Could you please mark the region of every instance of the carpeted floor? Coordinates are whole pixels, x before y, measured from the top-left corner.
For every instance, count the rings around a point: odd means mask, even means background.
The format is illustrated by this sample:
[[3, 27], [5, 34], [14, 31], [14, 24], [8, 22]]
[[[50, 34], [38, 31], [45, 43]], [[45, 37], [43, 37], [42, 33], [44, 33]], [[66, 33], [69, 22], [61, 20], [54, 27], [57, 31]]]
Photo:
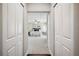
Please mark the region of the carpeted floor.
[[29, 37], [28, 40], [29, 38], [28, 45], [28, 54], [40, 55], [38, 54], [42, 55], [41, 54], [43, 55], [46, 54], [50, 54], [49, 51], [48, 47], [47, 38], [41, 37], [42, 38], [38, 37]]

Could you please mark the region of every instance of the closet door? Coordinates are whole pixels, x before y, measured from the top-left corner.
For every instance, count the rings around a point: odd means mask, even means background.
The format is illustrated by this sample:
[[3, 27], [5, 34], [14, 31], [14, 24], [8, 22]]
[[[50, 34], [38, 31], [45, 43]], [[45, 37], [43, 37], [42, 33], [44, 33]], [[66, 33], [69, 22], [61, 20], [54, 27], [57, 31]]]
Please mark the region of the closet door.
[[61, 4], [57, 4], [57, 6], [55, 8], [55, 55], [57, 56], [61, 56], [63, 54], [62, 49], [62, 45], [63, 47], [62, 42], [62, 33], [63, 35], [62, 28], [63, 30], [62, 25], [63, 25], [62, 22], [63, 24], [62, 19], [62, 5]]
[[19, 56], [22, 56], [23, 54], [23, 6], [20, 4], [16, 4], [16, 30], [17, 36], [16, 34], [17, 40], [17, 52]]
[[59, 55], [57, 56], [61, 55], [62, 57], [62, 55], [65, 56], [69, 56], [73, 55], [73, 46], [72, 33], [72, 4], [58, 4], [55, 8], [55, 55]]
[[16, 7], [15, 9], [16, 5], [17, 4], [12, 4], [14, 3], [10, 4], [7, 4], [7, 11], [8, 9], [7, 14], [7, 25], [6, 23], [7, 27], [7, 32], [8, 30], [7, 34], [7, 38], [8, 38], [6, 41], [7, 48], [6, 46], [7, 51], [7, 55], [11, 56], [15, 56], [16, 54]]
[[62, 40], [63, 46], [63, 55], [68, 55], [66, 56], [73, 55], [73, 46], [72, 33], [72, 22], [71, 24], [72, 20], [72, 4], [68, 3], [70, 4], [66, 3], [68, 4], [62, 4], [63, 12], [62, 10], [63, 14], [63, 42]]

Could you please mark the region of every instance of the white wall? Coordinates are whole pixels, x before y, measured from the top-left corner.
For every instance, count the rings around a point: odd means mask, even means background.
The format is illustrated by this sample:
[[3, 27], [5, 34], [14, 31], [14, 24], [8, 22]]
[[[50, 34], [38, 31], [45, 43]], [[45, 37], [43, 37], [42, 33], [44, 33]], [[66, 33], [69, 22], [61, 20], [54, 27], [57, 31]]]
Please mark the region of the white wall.
[[79, 4], [74, 4], [74, 11], [73, 9], [74, 13], [74, 22], [73, 20], [74, 24], [73, 22], [74, 28], [74, 55], [79, 56]]
[[43, 12], [48, 11], [46, 12], [50, 11], [50, 4], [46, 3], [29, 3], [28, 6], [27, 11], [45, 11]]

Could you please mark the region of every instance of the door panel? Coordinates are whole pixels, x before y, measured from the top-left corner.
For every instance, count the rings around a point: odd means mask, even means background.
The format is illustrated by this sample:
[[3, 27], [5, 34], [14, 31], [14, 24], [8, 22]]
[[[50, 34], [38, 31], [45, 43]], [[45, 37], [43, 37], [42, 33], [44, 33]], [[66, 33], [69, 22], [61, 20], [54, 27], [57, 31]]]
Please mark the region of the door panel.
[[16, 46], [16, 40], [15, 42], [16, 38], [17, 37], [13, 37], [13, 38], [7, 40], [8, 44], [7, 42], [7, 46], [8, 50], [15, 46]]
[[62, 36], [63, 32], [61, 31], [63, 31], [62, 26], [62, 22], [63, 24], [62, 19], [62, 6], [63, 5], [59, 4], [55, 7], [55, 55], [58, 56], [62, 56], [63, 55], [62, 48], [63, 44], [62, 46], [62, 38], [63, 40]]
[[13, 47], [12, 48], [8, 50], [8, 56], [15, 56], [16, 55], [15, 51], [16, 53], [16, 49], [17, 48]]
[[63, 37], [63, 38], [62, 42], [64, 46], [68, 48], [68, 49], [72, 51], [73, 49], [73, 45], [72, 40], [71, 40], [67, 38]]
[[16, 17], [15, 19], [16, 16], [15, 11], [16, 13], [16, 8], [15, 10], [16, 4], [7, 4], [8, 8], [8, 14], [7, 27], [8, 28], [7, 31], [8, 29], [7, 35], [8, 33], [8, 38], [6, 42], [7, 42], [7, 52], [8, 54], [6, 55], [16, 55]]
[[72, 52], [67, 48], [64, 46], [63, 47], [63, 51], [62, 49], [63, 55], [64, 56], [72, 56]]
[[57, 41], [55, 43], [55, 56], [62, 56], [63, 55], [62, 48], [62, 44]]
[[62, 44], [63, 42], [64, 52], [63, 50], [64, 54], [62, 55], [72, 55], [73, 51], [73, 41], [71, 37], [72, 33], [71, 35], [72, 30], [71, 25], [72, 27], [71, 21], [72, 23], [72, 16], [71, 18], [72, 14], [71, 11], [72, 11], [71, 7], [73, 7], [70, 5], [73, 5], [68, 3], [66, 4], [62, 4], [62, 6], [63, 12], [62, 10], [63, 14], [63, 39]]
[[16, 35], [16, 26], [15, 28], [16, 24], [15, 18], [16, 20], [15, 16], [16, 14], [15, 13], [16, 9], [15, 8], [15, 4], [8, 4], [8, 24], [7, 22], [8, 26], [8, 38], [15, 37]]
[[[62, 22], [63, 24], [62, 19], [62, 5], [60, 4], [58, 4], [55, 9], [55, 33], [56, 35], [60, 35], [61, 37], [62, 33]], [[60, 15], [61, 15], [61, 16], [60, 17]]]
[[71, 38], [71, 4], [65, 4], [61, 5], [63, 6], [63, 33], [65, 37]]
[[61, 43], [62, 43], [63, 39], [62, 41], [62, 36], [58, 35], [56, 35], [55, 38], [55, 40]]

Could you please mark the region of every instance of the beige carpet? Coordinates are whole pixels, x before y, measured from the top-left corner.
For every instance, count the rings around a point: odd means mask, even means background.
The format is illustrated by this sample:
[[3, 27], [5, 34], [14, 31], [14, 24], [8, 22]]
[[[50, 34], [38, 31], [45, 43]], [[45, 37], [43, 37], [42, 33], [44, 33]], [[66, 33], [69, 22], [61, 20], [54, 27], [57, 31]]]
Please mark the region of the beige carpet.
[[28, 40], [28, 54], [50, 54], [48, 48], [47, 38], [43, 37], [29, 37]]

